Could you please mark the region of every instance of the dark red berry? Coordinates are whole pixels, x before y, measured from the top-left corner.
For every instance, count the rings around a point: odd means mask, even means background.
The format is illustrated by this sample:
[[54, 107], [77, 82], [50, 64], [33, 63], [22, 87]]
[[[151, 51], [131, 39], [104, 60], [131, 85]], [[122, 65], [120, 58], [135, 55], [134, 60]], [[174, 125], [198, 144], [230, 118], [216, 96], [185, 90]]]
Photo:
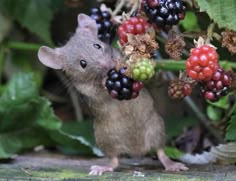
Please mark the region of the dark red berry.
[[216, 75], [213, 74], [217, 71], [218, 67], [218, 55], [215, 49], [207, 45], [204, 45], [199, 48], [193, 48], [191, 51], [190, 57], [187, 59], [186, 64], [186, 69], [187, 73], [192, 79], [197, 80], [201, 80], [205, 81], [210, 80], [213, 76], [214, 75], [214, 79], [218, 79], [219, 78], [217, 74]]
[[136, 98], [138, 96], [139, 92], [143, 86], [143, 83], [141, 82], [136, 81], [125, 75], [126, 71], [126, 68], [122, 67], [117, 71], [116, 69], [112, 69], [107, 73], [108, 77], [106, 81], [105, 85], [111, 97], [120, 100], [127, 100]]
[[229, 72], [225, 72], [222, 68], [220, 68], [213, 74], [212, 79], [211, 79], [207, 81], [203, 81], [201, 82], [201, 86], [202, 92], [206, 99], [207, 99], [214, 102], [214, 101], [218, 101], [221, 97], [227, 95], [231, 87], [232, 81], [232, 76]]
[[190, 84], [190, 83], [180, 79], [176, 79], [176, 80], [171, 81], [169, 86], [168, 89], [168, 94], [171, 98], [176, 99], [180, 99], [191, 94], [192, 92], [192, 84]]
[[127, 43], [128, 39], [127, 34], [134, 34], [132, 35], [142, 34], [146, 32], [146, 31], [150, 26], [150, 25], [144, 18], [138, 17], [131, 17], [131, 18], [123, 22], [123, 24], [118, 27], [118, 34], [120, 38], [120, 44], [123, 45], [126, 43]]

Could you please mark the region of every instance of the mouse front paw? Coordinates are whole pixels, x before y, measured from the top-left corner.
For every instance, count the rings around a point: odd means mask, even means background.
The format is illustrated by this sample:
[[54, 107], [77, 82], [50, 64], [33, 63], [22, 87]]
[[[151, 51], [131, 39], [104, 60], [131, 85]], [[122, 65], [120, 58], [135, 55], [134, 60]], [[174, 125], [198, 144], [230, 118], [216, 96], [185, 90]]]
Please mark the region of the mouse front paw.
[[105, 172], [113, 172], [113, 168], [110, 166], [104, 166], [95, 165], [91, 166], [90, 170], [89, 175], [101, 175]]

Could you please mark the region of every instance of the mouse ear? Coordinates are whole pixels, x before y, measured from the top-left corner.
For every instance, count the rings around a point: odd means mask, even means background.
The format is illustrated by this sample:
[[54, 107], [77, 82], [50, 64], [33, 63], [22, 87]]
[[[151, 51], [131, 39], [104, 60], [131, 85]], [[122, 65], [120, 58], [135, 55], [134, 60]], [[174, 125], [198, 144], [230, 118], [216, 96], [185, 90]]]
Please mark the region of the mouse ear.
[[42, 63], [48, 67], [55, 69], [62, 69], [62, 65], [64, 60], [64, 57], [55, 49], [50, 48], [45, 46], [44, 46], [40, 47], [40, 48], [38, 52], [38, 57], [41, 62]]
[[92, 32], [95, 37], [97, 37], [98, 31], [97, 25], [95, 20], [93, 20], [90, 16], [83, 14], [79, 14], [77, 18], [78, 20], [78, 28], [84, 28], [88, 29]]

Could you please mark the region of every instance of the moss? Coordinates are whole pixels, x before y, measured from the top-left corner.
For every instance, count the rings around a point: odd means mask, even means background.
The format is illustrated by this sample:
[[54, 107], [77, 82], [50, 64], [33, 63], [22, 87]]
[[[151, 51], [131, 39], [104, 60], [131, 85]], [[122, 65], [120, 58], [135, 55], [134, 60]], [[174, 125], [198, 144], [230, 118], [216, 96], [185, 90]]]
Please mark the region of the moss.
[[85, 172], [81, 172], [77, 170], [69, 169], [36, 169], [38, 170], [32, 169], [24, 170], [20, 168], [2, 168], [0, 171], [1, 179], [18, 180], [32, 180], [37, 181], [35, 180], [48, 181], [57, 180], [70, 181], [79, 180], [104, 181], [108, 180], [111, 181], [140, 181], [190, 181], [188, 180], [195, 181], [202, 181], [211, 180], [213, 179], [205, 178], [188, 176], [184, 175], [180, 175], [163, 173], [153, 173], [155, 172], [146, 173], [144, 177], [139, 177], [135, 176], [131, 173], [113, 172], [115, 173], [107, 173], [101, 176], [90, 176]]

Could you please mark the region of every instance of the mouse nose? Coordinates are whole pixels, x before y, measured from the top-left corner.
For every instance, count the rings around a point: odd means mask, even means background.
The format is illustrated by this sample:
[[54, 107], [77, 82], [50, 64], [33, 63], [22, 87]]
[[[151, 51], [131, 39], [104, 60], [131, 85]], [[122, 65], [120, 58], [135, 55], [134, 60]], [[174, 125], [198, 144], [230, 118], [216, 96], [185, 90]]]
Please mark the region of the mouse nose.
[[115, 64], [115, 62], [111, 61], [105, 61], [101, 63], [101, 65], [102, 69], [106, 70], [110, 70], [110, 69], [114, 68]]

